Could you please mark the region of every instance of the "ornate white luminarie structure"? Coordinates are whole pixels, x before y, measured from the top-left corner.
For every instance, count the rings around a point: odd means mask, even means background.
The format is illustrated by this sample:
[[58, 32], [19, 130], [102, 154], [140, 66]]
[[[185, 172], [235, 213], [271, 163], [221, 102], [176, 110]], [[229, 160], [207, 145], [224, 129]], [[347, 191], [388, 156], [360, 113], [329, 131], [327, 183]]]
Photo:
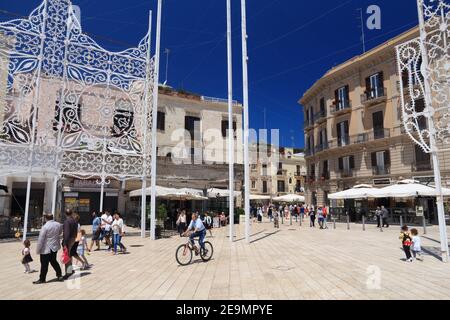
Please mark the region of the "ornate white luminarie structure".
[[[151, 35], [151, 24], [148, 33], [137, 47], [118, 52], [111, 52], [101, 47], [90, 37], [83, 33], [79, 22], [74, 14], [70, 0], [44, 0], [42, 4], [31, 13], [28, 19], [21, 19], [0, 23], [0, 60], [7, 63], [8, 78], [6, 87], [0, 96], [3, 100], [0, 105], [0, 175], [24, 175], [28, 176], [24, 226], [24, 239], [26, 235], [28, 211], [32, 176], [47, 174], [54, 176], [52, 211], [55, 211], [57, 181], [64, 175], [81, 179], [96, 179], [101, 186], [100, 212], [103, 210], [103, 188], [112, 179], [124, 181], [136, 178], [145, 182], [151, 173], [152, 145], [152, 112], [155, 102], [153, 98], [155, 84], [154, 77], [155, 65], [150, 53]], [[145, 214], [142, 225], [145, 233]]]
[[449, 253], [444, 211], [439, 160], [439, 153], [450, 150], [450, 48], [450, 31], [449, 27], [450, 7], [446, 0], [417, 0], [420, 33], [420, 37], [400, 45], [396, 47], [399, 74], [402, 78], [400, 82], [404, 128], [414, 142], [420, 146], [427, 153], [432, 153], [436, 189], [438, 194], [437, 203], [440, 232], [442, 257], [444, 262], [448, 261]]

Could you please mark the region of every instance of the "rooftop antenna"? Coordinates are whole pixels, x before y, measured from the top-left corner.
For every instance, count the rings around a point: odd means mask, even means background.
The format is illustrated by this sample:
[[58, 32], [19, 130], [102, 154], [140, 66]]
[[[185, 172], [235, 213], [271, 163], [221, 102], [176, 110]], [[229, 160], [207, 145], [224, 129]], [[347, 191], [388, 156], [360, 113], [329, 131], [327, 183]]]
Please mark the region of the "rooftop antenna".
[[364, 23], [363, 12], [362, 8], [358, 8], [357, 11], [360, 11], [360, 16], [358, 18], [360, 19], [361, 35], [361, 39], [363, 48], [363, 52], [364, 54], [366, 52], [365, 41]]
[[166, 55], [166, 75], [165, 79], [164, 86], [167, 84], [168, 80], [168, 73], [169, 59], [170, 49], [166, 48], [164, 52]]

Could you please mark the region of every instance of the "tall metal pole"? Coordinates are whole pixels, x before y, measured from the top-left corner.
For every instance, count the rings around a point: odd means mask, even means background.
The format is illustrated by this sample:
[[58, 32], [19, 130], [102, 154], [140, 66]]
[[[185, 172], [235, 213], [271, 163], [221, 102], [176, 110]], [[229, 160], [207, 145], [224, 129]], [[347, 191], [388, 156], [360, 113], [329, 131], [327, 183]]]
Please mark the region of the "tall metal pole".
[[151, 222], [150, 229], [151, 239], [154, 240], [156, 239], [155, 231], [156, 225], [155, 221], [156, 217], [156, 169], [157, 147], [157, 119], [158, 105], [159, 71], [160, 58], [161, 26], [162, 4], [162, 0], [158, 0], [157, 25], [156, 36], [156, 40], [154, 74], [153, 97], [152, 124], [151, 165], [151, 204], [150, 202], [151, 210]]
[[430, 142], [430, 147], [432, 155], [435, 184], [436, 185], [437, 201], [438, 219], [439, 225], [442, 261], [446, 263], [449, 259], [449, 253], [448, 242], [445, 218], [444, 207], [440, 166], [434, 133], [435, 133], [435, 129], [433, 120], [433, 116], [431, 112], [432, 106], [432, 97], [431, 92], [432, 92], [429, 81], [428, 66], [429, 66], [428, 53], [425, 42], [426, 40], [426, 32], [423, 8], [423, 0], [417, 0], [418, 13], [419, 19], [419, 25], [421, 37], [420, 43], [422, 56], [422, 62], [424, 66], [421, 70], [426, 70], [424, 76], [424, 85], [425, 89], [424, 96], [428, 116], [427, 116], [430, 135], [429, 134]]
[[244, 120], [244, 179], [245, 195], [244, 199], [245, 217], [245, 234], [246, 242], [250, 243], [250, 186], [249, 163], [249, 118], [248, 75], [248, 63], [247, 42], [246, 19], [246, 0], [241, 0], [242, 45], [242, 58], [243, 80], [243, 94]]
[[361, 8], [357, 10], [361, 11], [360, 12], [361, 29], [362, 34], [362, 38], [363, 52], [364, 53], [366, 52], [365, 41], [364, 23], [362, 8], [361, 10]]
[[30, 201], [31, 183], [31, 171], [28, 176], [27, 183], [26, 197], [25, 210], [24, 218], [23, 233], [23, 241], [26, 240], [27, 229], [28, 225], [29, 205]]
[[58, 185], [58, 175], [55, 175], [53, 179], [52, 199], [51, 213], [54, 217], [55, 216], [56, 204], [57, 189]]
[[101, 179], [101, 183], [100, 200], [100, 206], [99, 211], [102, 212], [103, 212], [104, 200], [104, 189], [105, 179], [103, 176]]
[[232, 75], [232, 45], [231, 4], [231, 0], [226, 0], [227, 10], [227, 51], [228, 73], [228, 151], [229, 173], [229, 237], [231, 242], [235, 241], [234, 240], [234, 142], [233, 119], [233, 91], [232, 84], [233, 86]]
[[[147, 44], [147, 57], [146, 55], [147, 70], [145, 88], [144, 113], [144, 119], [142, 124], [143, 130], [144, 141], [143, 146], [144, 161], [142, 181], [141, 206], [141, 238], [145, 238], [146, 228], [146, 215], [147, 183], [147, 168], [148, 164], [147, 157], [147, 142], [148, 124], [147, 117], [149, 110], [148, 106], [149, 102], [149, 90], [150, 72], [151, 60], [152, 22], [152, 11], [149, 11], [149, 26]], [[152, 139], [152, 143], [154, 142]]]

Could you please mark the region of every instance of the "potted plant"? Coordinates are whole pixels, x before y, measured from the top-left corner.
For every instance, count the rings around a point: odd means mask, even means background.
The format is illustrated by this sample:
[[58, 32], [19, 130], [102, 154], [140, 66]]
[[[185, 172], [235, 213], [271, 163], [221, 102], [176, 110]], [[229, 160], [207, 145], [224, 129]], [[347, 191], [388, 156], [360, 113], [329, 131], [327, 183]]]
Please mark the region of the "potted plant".
[[162, 232], [163, 227], [164, 229], [164, 223], [167, 217], [167, 210], [164, 204], [160, 204], [157, 209], [156, 216], [155, 234], [156, 238], [161, 238]]

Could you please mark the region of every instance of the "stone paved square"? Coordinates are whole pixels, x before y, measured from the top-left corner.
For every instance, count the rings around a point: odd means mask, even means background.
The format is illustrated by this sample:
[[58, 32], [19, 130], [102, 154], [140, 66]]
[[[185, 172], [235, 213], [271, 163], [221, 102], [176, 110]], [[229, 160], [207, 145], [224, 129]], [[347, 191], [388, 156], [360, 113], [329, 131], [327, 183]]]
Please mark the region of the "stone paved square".
[[[24, 274], [20, 259], [21, 243], [17, 242], [0, 243], [2, 258], [0, 262], [0, 299], [99, 299], [193, 299], [197, 300], [214, 299], [298, 299], [302, 300], [369, 299], [450, 299], [450, 266], [443, 263], [434, 255], [439, 246], [438, 227], [427, 227], [428, 234], [422, 237], [425, 257], [424, 261], [405, 262], [398, 238], [399, 226], [391, 226], [382, 233], [372, 225], [367, 226], [367, 231], [362, 231], [361, 225], [352, 224], [348, 231], [345, 224], [337, 224], [337, 229], [321, 230], [312, 228], [304, 222], [302, 228], [295, 221], [291, 227], [287, 222], [276, 231], [268, 221], [258, 224], [253, 222], [251, 244], [245, 243], [243, 225], [238, 226], [236, 242], [231, 244], [227, 236], [228, 228], [213, 229], [213, 237], [206, 238], [214, 244], [214, 256], [210, 262], [204, 263], [194, 257], [192, 265], [183, 267], [178, 265], [175, 259], [175, 248], [186, 240], [177, 236], [154, 242], [137, 236], [126, 236], [123, 241], [129, 250], [129, 254], [115, 256], [103, 250], [92, 253], [86, 257], [94, 266], [90, 271], [81, 271], [81, 277], [74, 277], [63, 283], [55, 282], [39, 285], [32, 284], [38, 277], [38, 273]], [[32, 268], [39, 269], [39, 257], [33, 254]], [[50, 267], [47, 280], [54, 278], [54, 270]], [[32, 240], [33, 253], [37, 240]]]

